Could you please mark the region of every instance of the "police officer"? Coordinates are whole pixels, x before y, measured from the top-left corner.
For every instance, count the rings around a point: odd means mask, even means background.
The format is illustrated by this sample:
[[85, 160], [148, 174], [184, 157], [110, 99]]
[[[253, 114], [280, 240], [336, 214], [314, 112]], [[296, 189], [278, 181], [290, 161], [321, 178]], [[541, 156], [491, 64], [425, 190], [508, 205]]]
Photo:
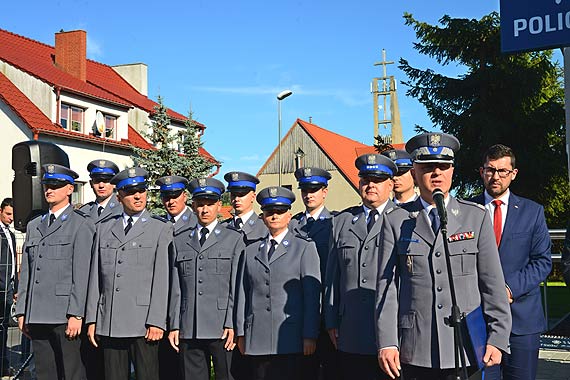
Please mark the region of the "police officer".
[[253, 210], [253, 205], [255, 201], [256, 193], [256, 186], [259, 182], [258, 178], [250, 174], [236, 171], [225, 173], [224, 178], [228, 183], [227, 188], [230, 193], [230, 198], [234, 213], [233, 218], [225, 220], [223, 224], [231, 224], [237, 229], [243, 231], [246, 244], [262, 239], [267, 235], [267, 229], [263, 222]]
[[[454, 331], [444, 320], [451, 315], [451, 300], [448, 276], [439, 216], [431, 194], [438, 188], [443, 192], [448, 219], [447, 226], [450, 258], [457, 301], [461, 312], [468, 313], [481, 305], [486, 318], [488, 335], [483, 361], [489, 366], [500, 364], [501, 352], [508, 349], [511, 316], [505, 290], [505, 285], [492, 226], [483, 206], [454, 198], [449, 193], [452, 181], [454, 157], [460, 146], [456, 137], [441, 133], [427, 133], [416, 136], [406, 143], [406, 149], [414, 160], [412, 172], [420, 191], [420, 199], [392, 210], [385, 215], [382, 233], [383, 237], [378, 271], [376, 320], [379, 364], [385, 372], [393, 378], [400, 375], [400, 366], [406, 379], [454, 379]], [[469, 362], [468, 372], [473, 373], [477, 369], [475, 363]]]
[[180, 352], [181, 365], [184, 379], [206, 380], [210, 378], [209, 364], [212, 359], [216, 380], [230, 379], [231, 351], [234, 347], [233, 314], [235, 283], [238, 262], [245, 246], [241, 233], [232, 227], [228, 228], [219, 224], [217, 218], [221, 208], [221, 196], [225, 189], [221, 182], [213, 178], [199, 178], [191, 181], [189, 187], [192, 197], [192, 206], [198, 220], [198, 224], [179, 231], [174, 240], [176, 252], [172, 267], [172, 283], [169, 316], [171, 327], [169, 339], [173, 347]]
[[346, 209], [334, 218], [332, 236], [333, 245], [328, 259], [326, 275], [325, 303], [324, 307], [326, 325], [332, 342], [338, 347], [342, 379], [379, 379], [385, 377], [378, 365], [376, 357], [376, 344], [374, 336], [374, 316], [375, 288], [379, 251], [382, 214], [395, 206], [389, 198], [393, 187], [393, 177], [398, 169], [391, 159], [379, 154], [367, 154], [356, 158], [355, 165], [359, 172], [359, 190], [363, 205]]
[[55, 164], [43, 165], [42, 183], [45, 197], [49, 207], [49, 212], [29, 222], [22, 257], [21, 275], [16, 313], [20, 330], [32, 338], [34, 351], [36, 372], [38, 379], [85, 379], [85, 370], [80, 356], [81, 334], [88, 284], [89, 266], [95, 228], [93, 223], [83, 212], [73, 209], [70, 200], [77, 174], [69, 168]]
[[246, 247], [245, 255], [240, 266], [237, 288], [238, 292], [236, 318], [236, 329], [238, 346], [241, 352], [251, 356], [254, 380], [269, 379], [273, 380], [301, 378], [301, 360], [303, 355], [312, 355], [315, 351], [319, 328], [319, 318], [321, 286], [319, 259], [315, 244], [306, 238], [293, 234], [288, 227], [291, 218], [290, 209], [295, 197], [291, 191], [282, 187], [268, 187], [256, 196], [263, 212], [263, 219], [270, 232], [265, 238]]
[[412, 163], [411, 156], [404, 150], [400, 150], [391, 149], [381, 153], [383, 155], [391, 159], [396, 165], [398, 170], [393, 179], [394, 183], [393, 194], [394, 192], [393, 202], [398, 205], [416, 200], [418, 196], [415, 191], [414, 180], [411, 174], [410, 170], [412, 167]]
[[147, 195], [147, 170], [136, 167], [120, 171], [111, 181], [118, 190], [118, 198], [123, 206], [123, 213], [107, 218], [98, 225], [90, 276], [86, 315], [89, 339], [94, 346], [100, 346], [103, 350], [106, 380], [129, 380], [129, 358], [133, 359], [136, 379], [157, 379], [159, 375], [158, 364], [158, 343], [166, 329], [169, 277], [168, 259], [173, 250], [172, 238], [173, 230], [172, 224], [163, 218], [151, 215], [146, 209]]
[[115, 192], [115, 185], [110, 183], [111, 179], [120, 171], [117, 165], [111, 161], [103, 159], [99, 159], [90, 162], [87, 167], [90, 177], [90, 185], [96, 197], [95, 201], [89, 202], [81, 207], [80, 210], [89, 215], [96, 225], [101, 221], [106, 218], [113, 215], [117, 215], [122, 213], [122, 207], [117, 198]]
[[[296, 170], [294, 174], [298, 182], [298, 186], [301, 191], [301, 198], [305, 206], [305, 210], [296, 214], [291, 220], [290, 229], [303, 236], [308, 237], [315, 242], [320, 260], [321, 273], [325, 274], [328, 254], [329, 254], [330, 236], [332, 228], [332, 219], [333, 215], [325, 206], [325, 200], [328, 193], [328, 182], [331, 178], [330, 173], [326, 170], [314, 167], [304, 167]], [[324, 319], [321, 319], [321, 329], [317, 343], [315, 355], [305, 358], [306, 374], [306, 379], [335, 379], [339, 378], [338, 358], [334, 347], [324, 326]]]
[[[166, 211], [165, 218], [174, 225], [174, 238], [179, 232], [195, 226], [197, 222], [195, 214], [186, 204], [188, 199], [186, 188], [188, 184], [188, 180], [183, 177], [174, 175], [161, 177], [155, 181], [155, 185], [159, 187], [161, 201]], [[159, 345], [159, 363], [160, 379], [167, 380], [181, 379], [182, 375], [180, 371], [179, 359], [179, 355], [171, 346], [166, 333]]]

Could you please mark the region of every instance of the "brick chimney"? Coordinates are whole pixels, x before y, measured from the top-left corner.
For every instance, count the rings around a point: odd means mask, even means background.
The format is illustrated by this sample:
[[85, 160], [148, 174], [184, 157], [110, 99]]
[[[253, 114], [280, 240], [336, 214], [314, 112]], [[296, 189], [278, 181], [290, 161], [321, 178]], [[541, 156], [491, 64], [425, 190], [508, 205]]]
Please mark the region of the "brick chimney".
[[86, 78], [86, 32], [82, 30], [75, 30], [77, 31], [62, 32], [64, 31], [55, 34], [55, 63], [58, 68], [67, 73], [85, 82]]

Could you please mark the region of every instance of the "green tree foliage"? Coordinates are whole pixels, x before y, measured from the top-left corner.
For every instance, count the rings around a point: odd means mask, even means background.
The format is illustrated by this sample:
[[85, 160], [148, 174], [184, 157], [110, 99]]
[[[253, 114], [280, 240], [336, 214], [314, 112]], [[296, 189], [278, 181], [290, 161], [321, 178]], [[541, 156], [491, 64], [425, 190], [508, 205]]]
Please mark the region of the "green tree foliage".
[[[134, 154], [132, 158], [135, 166], [144, 167], [149, 173], [149, 181], [150, 187], [147, 208], [153, 212], [162, 213], [162, 206], [160, 201], [158, 189], [154, 186], [154, 182], [162, 176], [177, 175], [190, 179], [209, 175], [214, 163], [198, 153], [202, 145], [199, 136], [200, 129], [192, 117], [192, 111], [184, 122], [185, 128], [179, 133], [173, 133], [170, 125], [171, 121], [167, 113], [167, 109], [163, 102], [163, 98], [159, 96], [151, 118], [152, 123], [147, 125], [151, 133], [141, 132], [144, 137], [148, 139], [155, 149], [144, 149], [132, 146]], [[182, 148], [180, 152], [176, 149], [180, 146]]]
[[[469, 197], [482, 191], [482, 184], [477, 169], [482, 165], [482, 156], [489, 146], [500, 143], [510, 146], [516, 154], [519, 174], [511, 187], [514, 192], [542, 203], [545, 207], [549, 227], [564, 227], [568, 217], [570, 199], [566, 167], [564, 116], [564, 94], [562, 84], [562, 69], [552, 61], [552, 50], [505, 55], [500, 52], [500, 28], [499, 15], [494, 12], [478, 20], [452, 18], [446, 15], [439, 20], [440, 25], [434, 26], [417, 20], [410, 14], [404, 14], [405, 23], [414, 29], [418, 41], [413, 45], [416, 50], [434, 59], [441, 66], [453, 64], [465, 69], [464, 73], [456, 77], [450, 77], [429, 69], [414, 68], [404, 59], [400, 60], [400, 67], [406, 74], [409, 80], [403, 83], [408, 86], [407, 94], [418, 99], [426, 108], [429, 116], [435, 127], [456, 136], [462, 144], [456, 163], [454, 186], [459, 196]], [[418, 131], [433, 130], [424, 126], [415, 126]]]

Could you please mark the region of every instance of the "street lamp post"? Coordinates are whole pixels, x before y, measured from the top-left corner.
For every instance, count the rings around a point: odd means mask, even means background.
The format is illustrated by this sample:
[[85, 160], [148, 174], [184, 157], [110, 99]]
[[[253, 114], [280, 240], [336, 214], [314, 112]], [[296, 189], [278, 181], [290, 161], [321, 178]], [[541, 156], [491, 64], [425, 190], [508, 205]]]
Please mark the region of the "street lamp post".
[[281, 180], [282, 172], [281, 149], [281, 101], [291, 95], [292, 95], [292, 90], [284, 90], [277, 95], [278, 105], [278, 167], [278, 183], [280, 187], [282, 183]]

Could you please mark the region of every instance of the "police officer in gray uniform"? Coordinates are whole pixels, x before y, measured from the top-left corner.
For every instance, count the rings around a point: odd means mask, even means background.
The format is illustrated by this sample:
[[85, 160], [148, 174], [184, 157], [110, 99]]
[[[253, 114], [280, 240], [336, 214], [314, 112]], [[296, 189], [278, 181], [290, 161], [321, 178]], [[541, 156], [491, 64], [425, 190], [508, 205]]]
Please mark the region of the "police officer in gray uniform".
[[[174, 238], [179, 232], [195, 226], [197, 222], [195, 214], [187, 205], [188, 198], [186, 188], [188, 184], [188, 180], [180, 176], [173, 175], [159, 178], [155, 181], [155, 185], [159, 186], [161, 201], [166, 211], [165, 218], [174, 225]], [[167, 333], [159, 343], [159, 371], [161, 380], [171, 380], [182, 379], [179, 362], [179, 355], [172, 347], [168, 339]], [[170, 331], [170, 323], [168, 328]]]
[[74, 181], [78, 176], [75, 172], [66, 167], [54, 164], [49, 164], [42, 167], [44, 173], [42, 177], [45, 198], [49, 206], [49, 213], [34, 219], [28, 223], [25, 243], [23, 248], [21, 274], [16, 311], [19, 326], [22, 332], [30, 336], [33, 342], [37, 379], [85, 379], [85, 371], [80, 355], [80, 336], [85, 309], [91, 253], [95, 228], [92, 222], [82, 211], [74, 210], [70, 202]]
[[291, 218], [290, 209], [295, 197], [291, 191], [282, 187], [268, 187], [256, 196], [263, 212], [263, 219], [270, 232], [265, 238], [246, 247], [245, 256], [241, 263], [237, 285], [238, 293], [236, 315], [236, 329], [238, 346], [241, 352], [251, 356], [253, 371], [252, 380], [262, 380], [299, 379], [302, 375], [301, 359], [303, 355], [312, 355], [315, 351], [320, 319], [319, 315], [321, 287], [319, 259], [315, 244], [306, 238], [294, 234], [287, 228]]
[[129, 380], [129, 357], [133, 360], [137, 379], [155, 380], [159, 377], [158, 364], [158, 343], [166, 329], [169, 277], [168, 259], [173, 250], [172, 236], [173, 232], [172, 224], [163, 218], [151, 215], [146, 209], [148, 172], [141, 168], [129, 168], [117, 174], [111, 181], [118, 190], [118, 198], [123, 206], [123, 213], [106, 219], [98, 225], [89, 281], [89, 288], [86, 315], [89, 338], [93, 345], [103, 348], [106, 380]]
[[398, 205], [416, 200], [418, 196], [415, 191], [415, 187], [414, 180], [411, 174], [410, 170], [412, 167], [412, 160], [410, 155], [404, 150], [398, 150], [393, 149], [382, 152], [383, 155], [391, 159], [396, 165], [398, 170], [393, 179], [394, 183], [393, 194], [394, 192], [393, 202]]
[[[331, 213], [324, 204], [328, 191], [328, 182], [331, 178], [330, 173], [324, 169], [313, 167], [304, 167], [296, 170], [294, 174], [298, 182], [298, 186], [301, 191], [301, 198], [305, 206], [305, 210], [296, 214], [290, 222], [290, 229], [303, 236], [308, 237], [315, 242], [320, 260], [321, 275], [325, 273], [327, 260], [330, 248], [330, 236], [332, 228], [332, 218], [335, 213]], [[324, 319], [322, 314], [321, 319], [321, 328], [317, 344], [315, 355], [305, 358], [306, 370], [304, 374], [307, 380], [320, 379], [339, 379], [339, 370], [337, 352], [330, 339], [324, 324]]]
[[391, 159], [379, 154], [367, 154], [356, 158], [355, 165], [359, 172], [359, 190], [363, 204], [346, 209], [334, 218], [333, 224], [331, 252], [328, 259], [326, 277], [325, 302], [324, 306], [326, 326], [329, 331], [329, 336], [338, 349], [342, 376], [343, 379], [380, 379], [385, 377], [378, 365], [376, 357], [376, 344], [374, 334], [375, 287], [377, 274], [377, 264], [380, 251], [382, 214], [396, 206], [389, 199], [393, 186], [393, 177], [398, 169]]
[[244, 238], [247, 245], [253, 242], [263, 239], [267, 234], [267, 228], [263, 222], [253, 210], [253, 206], [256, 195], [256, 186], [259, 182], [258, 178], [248, 173], [233, 171], [225, 174], [224, 179], [228, 182], [227, 189], [230, 193], [230, 199], [234, 212], [234, 216], [230, 219], [225, 220], [223, 223], [233, 225], [236, 229], [241, 230], [244, 234]]
[[122, 214], [122, 207], [117, 198], [115, 192], [115, 185], [110, 183], [111, 179], [120, 171], [117, 165], [111, 161], [102, 159], [98, 159], [90, 162], [87, 167], [91, 179], [89, 183], [96, 197], [95, 201], [89, 202], [81, 207], [80, 210], [89, 215], [92, 220], [96, 225], [101, 221], [110, 216]]
[[[383, 370], [393, 378], [400, 375], [400, 367], [406, 379], [454, 379], [454, 331], [444, 320], [451, 315], [451, 300], [446, 262], [439, 217], [432, 196], [434, 190], [439, 188], [444, 194], [447, 219], [449, 250], [457, 301], [461, 312], [468, 313], [481, 305], [487, 324], [488, 337], [483, 360], [488, 367], [501, 362], [501, 351], [507, 351], [511, 326], [511, 315], [493, 229], [484, 207], [471, 202], [460, 200], [449, 195], [452, 181], [455, 152], [459, 150], [459, 142], [454, 136], [438, 133], [425, 133], [412, 138], [405, 146], [414, 161], [412, 172], [420, 191], [420, 199], [386, 213], [383, 225], [381, 254], [379, 263], [376, 300], [377, 304], [376, 326], [379, 363]], [[476, 364], [468, 361], [470, 374], [476, 371]]]
[[232, 227], [228, 228], [219, 224], [217, 218], [221, 208], [221, 196], [224, 191], [224, 184], [213, 178], [199, 178], [191, 181], [189, 187], [192, 197], [192, 206], [197, 217], [198, 224], [180, 231], [174, 238], [176, 252], [172, 267], [171, 295], [169, 313], [171, 328], [169, 339], [176, 350], [180, 350], [181, 367], [185, 379], [208, 380], [210, 375], [209, 364], [212, 359], [216, 380], [230, 379], [231, 351], [234, 347], [233, 314], [235, 284], [238, 262], [245, 247], [241, 233]]

